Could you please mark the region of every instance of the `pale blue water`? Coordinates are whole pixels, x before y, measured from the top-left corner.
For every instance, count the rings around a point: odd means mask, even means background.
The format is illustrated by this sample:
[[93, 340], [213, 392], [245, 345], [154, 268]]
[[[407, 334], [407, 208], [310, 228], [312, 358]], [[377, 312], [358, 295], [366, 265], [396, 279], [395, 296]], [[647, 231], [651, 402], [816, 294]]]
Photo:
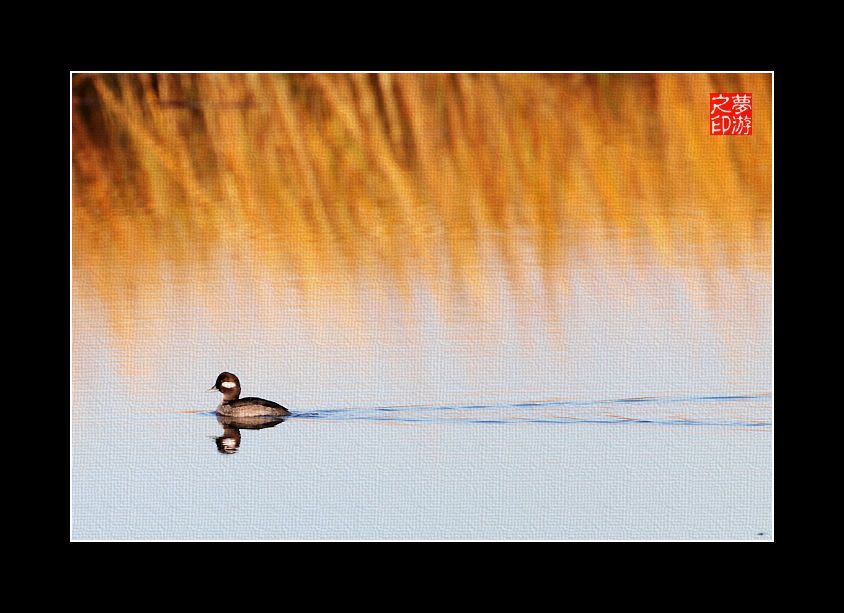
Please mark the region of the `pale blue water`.
[[[772, 539], [772, 398], [770, 394], [770, 286], [766, 275], [741, 272], [724, 278], [722, 307], [695, 298], [682, 279], [661, 271], [658, 277], [634, 280], [635, 292], [612, 292], [612, 284], [630, 288], [632, 279], [602, 271], [594, 284], [574, 273], [566, 302], [563, 337], [550, 333], [542, 317], [518, 311], [504, 298], [487, 313], [446, 321], [423, 295], [420, 316], [409, 324], [397, 302], [369, 291], [370, 328], [348, 325], [341, 315], [322, 314], [319, 325], [304, 322], [302, 309], [289, 301], [273, 301], [274, 318], [241, 300], [232, 302], [229, 313], [211, 317], [200, 303], [175, 294], [154, 314], [133, 314], [138, 331], [133, 344], [116, 341], [102, 303], [90, 297], [74, 301], [71, 536], [81, 539]], [[245, 393], [281, 402], [295, 415], [263, 429], [241, 429], [239, 442], [212, 414], [219, 395], [204, 393], [223, 369], [238, 373]], [[235, 454], [217, 451], [223, 438]]]
[[74, 443], [74, 538], [159, 539], [405, 539], [769, 539], [772, 533], [769, 397], [762, 397], [680, 398], [586, 402], [546, 402], [491, 406], [442, 406], [321, 409], [305, 412], [261, 430], [241, 430], [240, 446], [232, 456], [219, 453], [215, 439], [224, 433], [214, 413], [167, 413], [150, 416], [125, 414], [111, 419], [80, 421]]

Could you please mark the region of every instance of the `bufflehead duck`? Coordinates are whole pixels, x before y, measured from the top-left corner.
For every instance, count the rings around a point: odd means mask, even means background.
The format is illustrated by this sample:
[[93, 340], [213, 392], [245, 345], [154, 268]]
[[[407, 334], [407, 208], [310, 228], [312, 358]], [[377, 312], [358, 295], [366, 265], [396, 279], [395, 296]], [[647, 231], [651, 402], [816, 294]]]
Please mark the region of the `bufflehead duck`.
[[217, 413], [221, 415], [240, 417], [267, 416], [287, 416], [291, 413], [284, 407], [274, 402], [255, 397], [239, 398], [241, 390], [240, 382], [234, 374], [223, 372], [218, 376], [214, 386], [207, 391], [219, 391], [223, 393], [223, 400], [217, 409]]

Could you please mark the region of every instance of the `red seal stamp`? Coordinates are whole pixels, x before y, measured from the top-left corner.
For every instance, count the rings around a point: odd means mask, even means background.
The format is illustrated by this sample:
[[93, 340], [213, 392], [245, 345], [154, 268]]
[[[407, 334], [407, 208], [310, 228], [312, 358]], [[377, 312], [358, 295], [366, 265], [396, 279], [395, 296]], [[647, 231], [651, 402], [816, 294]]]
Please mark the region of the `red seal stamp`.
[[710, 135], [735, 135], [748, 136], [752, 134], [752, 93], [710, 93]]

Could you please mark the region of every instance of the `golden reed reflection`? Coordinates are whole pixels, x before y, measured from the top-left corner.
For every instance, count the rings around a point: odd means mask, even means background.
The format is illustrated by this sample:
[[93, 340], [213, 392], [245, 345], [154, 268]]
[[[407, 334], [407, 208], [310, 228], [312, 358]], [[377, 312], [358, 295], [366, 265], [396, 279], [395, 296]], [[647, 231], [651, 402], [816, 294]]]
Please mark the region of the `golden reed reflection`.
[[[407, 293], [420, 281], [444, 304], [458, 299], [483, 306], [489, 275], [501, 273], [517, 291], [533, 282], [528, 271], [539, 270], [541, 291], [550, 306], [566, 286], [566, 271], [575, 248], [600, 251], [610, 240], [623, 246], [630, 258], [657, 257], [662, 265], [712, 270], [724, 267], [766, 269], [770, 267], [771, 213], [771, 76], [764, 74], [76, 74], [73, 78], [73, 274], [115, 310], [115, 327], [132, 327], [131, 309], [154, 309], [163, 292], [205, 287], [210, 295], [226, 282], [221, 272], [237, 265], [263, 283], [296, 287], [305, 302], [327, 289], [337, 301], [356, 302], [362, 278]], [[749, 137], [710, 137], [708, 122], [709, 92], [753, 92], [753, 134]]]

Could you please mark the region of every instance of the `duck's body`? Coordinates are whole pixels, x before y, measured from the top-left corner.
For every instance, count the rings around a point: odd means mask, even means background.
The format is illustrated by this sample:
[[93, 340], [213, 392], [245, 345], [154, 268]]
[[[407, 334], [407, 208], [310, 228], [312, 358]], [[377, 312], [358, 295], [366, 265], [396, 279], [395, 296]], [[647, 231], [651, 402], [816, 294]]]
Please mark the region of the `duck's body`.
[[221, 415], [237, 417], [282, 416], [287, 416], [291, 413], [283, 406], [272, 401], [254, 397], [240, 398], [241, 387], [238, 378], [231, 373], [225, 372], [219, 375], [215, 384], [209, 391], [216, 390], [223, 393], [223, 400], [217, 408], [217, 413]]
[[290, 415], [289, 411], [281, 405], [272, 401], [253, 397], [246, 397], [248, 398], [237, 399], [229, 401], [223, 400], [218, 407], [217, 413], [221, 415], [241, 417], [276, 416], [285, 416]]

